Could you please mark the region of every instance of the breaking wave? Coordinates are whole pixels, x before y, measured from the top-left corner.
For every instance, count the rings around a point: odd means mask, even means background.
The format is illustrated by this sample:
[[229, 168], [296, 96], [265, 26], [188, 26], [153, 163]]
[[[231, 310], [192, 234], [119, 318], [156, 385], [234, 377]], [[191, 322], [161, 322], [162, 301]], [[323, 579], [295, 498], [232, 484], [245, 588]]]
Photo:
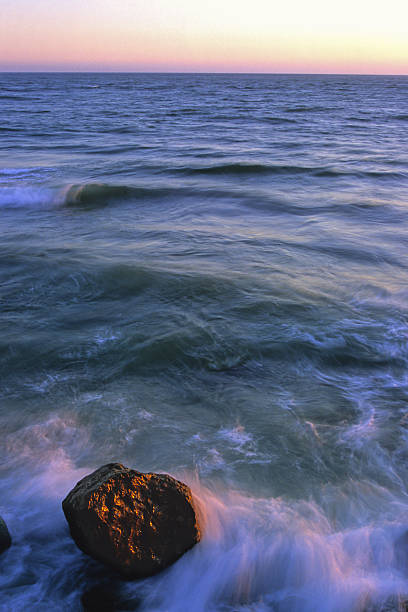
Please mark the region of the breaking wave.
[[166, 188], [149, 188], [121, 185], [113, 185], [102, 183], [85, 183], [81, 184], [73, 184], [60, 188], [50, 188], [38, 186], [6, 186], [0, 188], [0, 208], [53, 208], [57, 207], [80, 208], [95, 208], [102, 207], [115, 201], [137, 200], [150, 198], [165, 197], [171, 194], [173, 190]]
[[0, 208], [45, 208], [56, 204], [57, 202], [56, 192], [54, 190], [40, 187], [0, 187]]

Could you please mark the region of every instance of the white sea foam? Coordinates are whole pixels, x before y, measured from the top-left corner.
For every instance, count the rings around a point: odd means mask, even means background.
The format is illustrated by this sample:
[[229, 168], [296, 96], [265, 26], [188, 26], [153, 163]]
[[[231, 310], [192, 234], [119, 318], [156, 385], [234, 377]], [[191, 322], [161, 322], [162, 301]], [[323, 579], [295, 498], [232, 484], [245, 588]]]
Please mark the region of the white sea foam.
[[104, 345], [104, 344], [112, 342], [120, 338], [120, 334], [116, 333], [109, 329], [102, 329], [97, 333], [95, 337], [95, 341], [97, 345]]
[[137, 414], [138, 418], [145, 421], [150, 421], [154, 420], [154, 418], [153, 414], [145, 409], [142, 409], [137, 412]]
[[203, 533], [202, 541], [166, 573], [146, 583], [146, 597], [142, 610], [159, 612], [181, 612], [188, 609], [197, 612], [224, 610], [295, 612], [356, 612], [368, 608], [370, 604], [379, 606], [390, 598], [397, 598], [408, 592], [407, 568], [402, 566], [395, 546], [407, 525], [397, 522], [384, 525], [370, 524], [338, 531], [331, 523], [322, 509], [313, 502], [288, 503], [278, 499], [254, 499], [233, 491], [213, 492], [193, 481], [192, 485], [198, 504]]
[[[267, 612], [360, 612], [371, 608], [379, 610], [384, 602], [401, 599], [408, 593], [408, 554], [402, 554], [398, 545], [408, 528], [407, 516], [408, 504], [385, 489], [364, 483], [351, 482], [346, 489], [333, 485], [322, 489], [320, 502], [251, 497], [214, 482], [211, 490], [202, 484], [197, 477], [187, 473], [174, 475], [191, 484], [203, 535], [201, 542], [164, 573], [142, 582], [121, 584], [122, 597], [142, 596], [142, 609], [146, 612], [213, 612], [218, 611]], [[68, 566], [72, 577], [83, 573], [86, 559], [70, 541], [60, 506], [61, 500], [77, 481], [94, 467], [76, 469], [73, 458], [79, 456], [88, 443], [86, 431], [79, 428], [76, 419], [67, 415], [50, 417], [47, 421], [31, 425], [7, 438], [7, 455], [15, 458], [13, 485], [14, 512], [6, 514], [15, 539], [8, 567], [3, 573], [0, 582], [5, 588], [26, 580], [24, 567], [28, 558], [39, 557], [36, 564], [31, 562], [33, 577], [21, 592], [10, 587], [12, 605], [56, 607], [68, 599], [76, 606], [80, 595], [76, 585], [64, 582]], [[246, 445], [252, 438], [237, 426], [226, 433], [238, 447]], [[209, 449], [215, 463], [224, 461], [216, 449]], [[52, 591], [44, 587], [50, 580], [57, 583]], [[41, 555], [46, 555], [47, 563], [40, 563]], [[222, 465], [224, 476], [228, 466]]]
[[56, 192], [51, 189], [43, 187], [19, 187], [0, 187], [0, 208], [48, 208], [46, 207], [57, 205], [60, 201]]
[[254, 445], [253, 439], [252, 435], [245, 431], [245, 429], [242, 425], [238, 424], [232, 428], [223, 428], [218, 431], [218, 436], [223, 439], [230, 443], [236, 450], [242, 451], [246, 448], [245, 453], [250, 452]]
[[69, 536], [60, 503], [74, 484], [91, 470], [86, 467], [77, 468], [74, 461], [86, 448], [89, 441], [85, 430], [79, 427], [73, 415], [50, 415], [46, 421], [31, 424], [5, 437], [7, 464], [2, 478], [1, 513], [7, 522], [13, 541], [11, 548], [0, 560], [0, 585], [1, 597], [0, 610], [7, 612], [27, 609], [38, 610], [59, 610], [65, 607], [73, 609], [78, 595], [74, 587], [61, 598], [58, 587], [69, 566], [71, 573], [80, 557]]
[[[103, 184], [93, 183], [87, 183], [75, 185], [69, 184], [63, 187], [48, 187], [41, 184], [40, 177], [33, 177], [29, 174], [19, 174], [17, 170], [13, 175], [4, 175], [3, 181], [0, 174], [0, 208], [57, 208], [65, 205], [70, 206], [90, 201], [92, 202], [100, 196], [102, 201], [105, 190], [110, 188]], [[31, 185], [21, 185], [21, 180], [30, 177]], [[116, 190], [113, 186], [112, 191]]]
[[41, 379], [30, 382], [26, 382], [25, 386], [39, 393], [43, 394], [48, 392], [56, 385], [67, 381], [70, 379], [70, 375], [66, 374], [49, 374], [51, 373], [45, 375], [45, 377], [41, 377]]

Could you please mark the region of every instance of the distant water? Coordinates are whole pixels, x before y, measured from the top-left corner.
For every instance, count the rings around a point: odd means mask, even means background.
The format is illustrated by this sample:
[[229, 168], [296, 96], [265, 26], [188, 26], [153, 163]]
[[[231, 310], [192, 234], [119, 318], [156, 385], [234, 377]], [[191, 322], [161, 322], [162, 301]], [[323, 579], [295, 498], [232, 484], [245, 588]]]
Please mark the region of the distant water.
[[[408, 77], [89, 74], [0, 74], [0, 295], [1, 475], [0, 508], [14, 539], [14, 546], [0, 558], [0, 610], [79, 611], [103, 587], [105, 609], [159, 612], [371, 612], [401, 610], [408, 591], [408, 398]], [[120, 461], [139, 470], [168, 472], [191, 483], [206, 524], [203, 541], [165, 573], [138, 583], [112, 582], [111, 574], [81, 553], [71, 541], [60, 502], [81, 476], [109, 461]]]

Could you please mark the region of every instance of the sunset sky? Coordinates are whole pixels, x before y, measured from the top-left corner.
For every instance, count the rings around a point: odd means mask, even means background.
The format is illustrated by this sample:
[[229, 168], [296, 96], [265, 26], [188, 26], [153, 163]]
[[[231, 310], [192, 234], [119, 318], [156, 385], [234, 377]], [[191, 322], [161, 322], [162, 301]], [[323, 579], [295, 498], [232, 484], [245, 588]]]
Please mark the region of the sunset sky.
[[96, 70], [151, 71], [254, 72], [280, 72], [408, 74], [408, 0], [345, 0], [334, 2], [323, 0], [54, 0], [0, 0], [0, 70]]

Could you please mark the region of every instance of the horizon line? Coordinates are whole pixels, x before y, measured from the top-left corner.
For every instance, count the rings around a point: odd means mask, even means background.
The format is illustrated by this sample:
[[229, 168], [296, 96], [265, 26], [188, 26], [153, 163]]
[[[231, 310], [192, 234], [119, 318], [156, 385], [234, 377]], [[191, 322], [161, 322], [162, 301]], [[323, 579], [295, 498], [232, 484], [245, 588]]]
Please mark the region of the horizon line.
[[199, 75], [244, 75], [297, 76], [361, 76], [374, 77], [378, 76], [387, 77], [407, 77], [408, 73], [368, 73], [346, 72], [271, 72], [263, 71], [259, 72], [237, 71], [188, 71], [184, 70], [180, 71], [174, 70], [51, 70], [45, 69], [23, 70], [4, 70], [0, 69], [0, 74], [153, 74], [163, 74], [186, 75], [190, 74]]

